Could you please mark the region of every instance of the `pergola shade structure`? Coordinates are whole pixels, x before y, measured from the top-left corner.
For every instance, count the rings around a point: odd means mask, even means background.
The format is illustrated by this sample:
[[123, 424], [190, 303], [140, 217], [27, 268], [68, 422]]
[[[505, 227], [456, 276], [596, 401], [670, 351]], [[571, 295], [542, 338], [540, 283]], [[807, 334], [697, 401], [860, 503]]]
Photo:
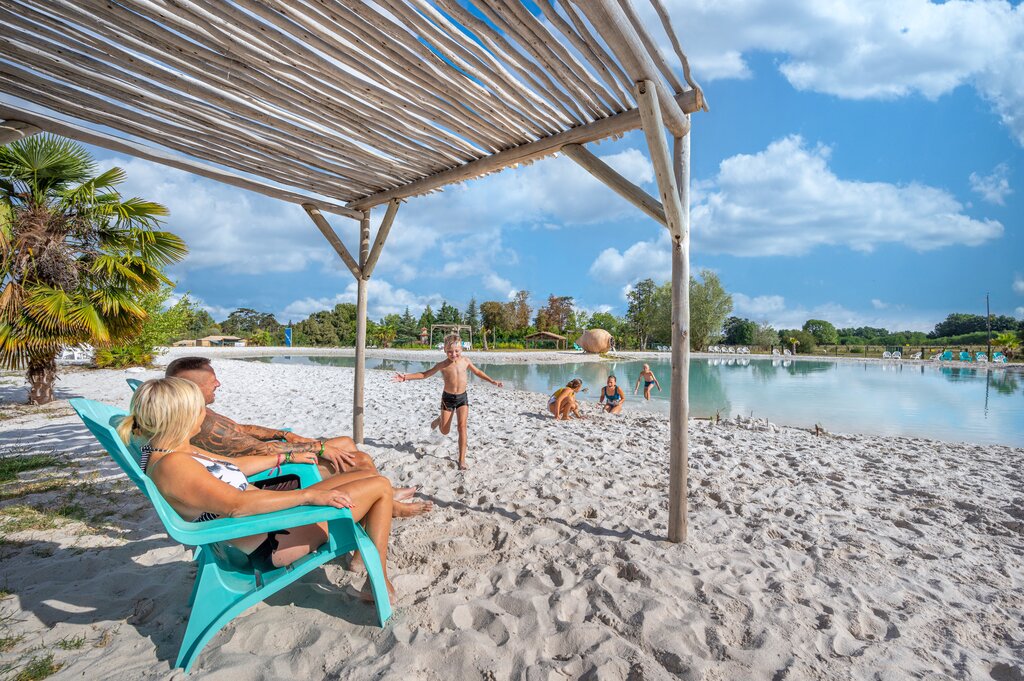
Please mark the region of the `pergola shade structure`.
[[[687, 275], [674, 289], [670, 539], [685, 539], [686, 371], [688, 360], [688, 173], [690, 113], [706, 108], [661, 0], [377, 0], [0, 0], [0, 143], [44, 130], [159, 162], [302, 205], [359, 283], [353, 436], [362, 440], [362, 396], [367, 284], [402, 200], [561, 151], [671, 231], [674, 277]], [[581, 145], [644, 127], [658, 180], [660, 198], [652, 197], [607, 166]], [[353, 255], [322, 213], [360, 220], [360, 245]], [[371, 248], [369, 210], [382, 203], [389, 205]], [[675, 140], [675, 157], [668, 154], [665, 127]]]

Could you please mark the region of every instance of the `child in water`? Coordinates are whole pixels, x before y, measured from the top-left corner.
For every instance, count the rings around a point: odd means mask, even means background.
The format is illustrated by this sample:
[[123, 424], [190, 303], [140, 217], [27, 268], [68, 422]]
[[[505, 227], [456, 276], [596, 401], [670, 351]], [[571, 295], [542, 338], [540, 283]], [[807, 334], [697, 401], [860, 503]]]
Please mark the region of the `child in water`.
[[440, 415], [431, 422], [431, 429], [438, 428], [445, 436], [449, 433], [453, 415], [458, 415], [459, 450], [458, 468], [465, 471], [468, 467], [466, 460], [468, 433], [468, 420], [467, 371], [471, 371], [474, 375], [499, 387], [503, 387], [503, 383], [492, 379], [473, 365], [469, 359], [462, 356], [461, 338], [457, 335], [451, 334], [445, 338], [444, 348], [447, 358], [427, 371], [407, 374], [397, 373], [394, 380], [400, 382], [427, 378], [440, 371], [444, 380], [444, 389], [442, 393]]
[[644, 381], [644, 396], [645, 400], [650, 400], [651, 390], [651, 386], [657, 386], [660, 393], [662, 390], [660, 384], [650, 368], [648, 364], [644, 364], [636, 383], [634, 391], [634, 395], [637, 394], [641, 381]]

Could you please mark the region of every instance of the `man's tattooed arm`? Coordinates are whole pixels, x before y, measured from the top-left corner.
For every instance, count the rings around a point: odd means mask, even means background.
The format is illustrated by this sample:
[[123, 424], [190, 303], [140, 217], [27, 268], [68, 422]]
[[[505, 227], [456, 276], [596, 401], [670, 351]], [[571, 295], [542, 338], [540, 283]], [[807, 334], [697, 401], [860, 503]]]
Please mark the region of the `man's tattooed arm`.
[[319, 453], [320, 447], [318, 440], [311, 443], [292, 443], [277, 441], [262, 441], [243, 431], [234, 421], [208, 410], [200, 431], [192, 440], [193, 444], [215, 454], [232, 457], [285, 454], [289, 452], [296, 453], [308, 452]]

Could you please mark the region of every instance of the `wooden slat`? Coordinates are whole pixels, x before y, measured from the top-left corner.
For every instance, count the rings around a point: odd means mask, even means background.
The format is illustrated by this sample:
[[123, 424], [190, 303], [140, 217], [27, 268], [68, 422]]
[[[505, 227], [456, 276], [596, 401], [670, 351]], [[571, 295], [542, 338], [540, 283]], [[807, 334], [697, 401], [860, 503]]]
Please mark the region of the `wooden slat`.
[[40, 128], [20, 120], [4, 120], [0, 119], [0, 145], [5, 145], [10, 143], [41, 132]]

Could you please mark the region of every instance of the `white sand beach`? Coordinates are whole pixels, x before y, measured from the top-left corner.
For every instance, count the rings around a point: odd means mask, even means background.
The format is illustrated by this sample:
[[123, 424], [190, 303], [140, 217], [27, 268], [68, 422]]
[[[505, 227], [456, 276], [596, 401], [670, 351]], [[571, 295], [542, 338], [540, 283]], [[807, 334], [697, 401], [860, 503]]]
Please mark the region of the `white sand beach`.
[[[1024, 449], [892, 437], [814, 433], [758, 421], [690, 422], [690, 539], [680, 546], [666, 542], [668, 420], [658, 414], [629, 409], [621, 416], [602, 415], [589, 403], [587, 421], [555, 422], [544, 410], [546, 396], [471, 382], [469, 472], [456, 471], [457, 438], [433, 441], [428, 430], [442, 388], [439, 378], [397, 385], [386, 371], [366, 375], [366, 450], [395, 483], [418, 485], [437, 508], [426, 517], [396, 521], [391, 547], [392, 573], [399, 592], [392, 621], [383, 629], [373, 626], [373, 609], [350, 598], [344, 587], [361, 578], [332, 563], [237, 618], [208, 644], [192, 672], [195, 678], [241, 681], [261, 679], [513, 679], [874, 680], [1024, 680]], [[0, 379], [0, 447], [9, 452], [51, 452], [63, 462], [66, 485], [0, 502], [0, 637], [15, 641], [0, 657], [12, 675], [34, 658], [52, 654], [58, 679], [183, 679], [172, 666], [182, 634], [193, 573], [188, 550], [168, 539], [146, 501], [109, 460], [70, 410], [67, 399], [78, 395], [127, 407], [126, 377], [151, 378], [162, 373], [71, 369], [57, 382], [58, 401], [41, 409], [10, 405], [24, 400], [24, 381], [10, 372]], [[352, 369], [240, 362], [227, 351], [213, 361], [222, 385], [215, 408], [239, 421], [291, 427], [301, 435], [346, 434], [351, 430]], [[52, 468], [21, 474], [25, 481], [49, 480], [58, 472]], [[557, 361], [556, 353], [519, 353], [524, 361]]]

